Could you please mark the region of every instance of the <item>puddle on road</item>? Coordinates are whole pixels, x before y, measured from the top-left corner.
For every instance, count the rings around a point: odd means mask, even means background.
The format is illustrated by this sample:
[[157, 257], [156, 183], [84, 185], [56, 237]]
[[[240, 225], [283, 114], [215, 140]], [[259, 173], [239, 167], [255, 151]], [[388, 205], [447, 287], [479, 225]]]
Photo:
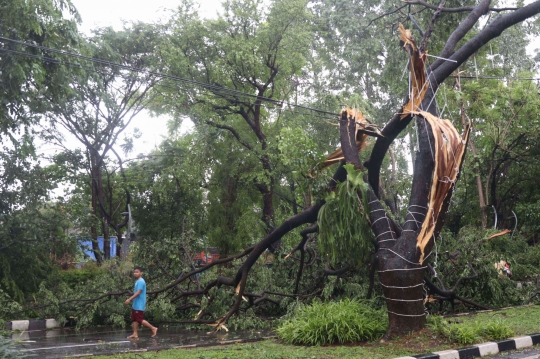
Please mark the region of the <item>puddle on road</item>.
[[72, 328], [61, 328], [44, 331], [35, 331], [15, 333], [11, 336], [16, 342], [17, 348], [29, 354], [39, 355], [40, 359], [57, 358], [90, 354], [103, 354], [115, 352], [164, 349], [176, 346], [199, 344], [214, 344], [218, 345], [222, 342], [232, 341], [240, 339], [256, 339], [274, 334], [269, 330], [251, 330], [210, 333], [200, 330], [188, 330], [177, 327], [160, 327], [156, 338], [150, 338], [151, 332], [146, 328], [139, 331], [139, 339], [135, 340], [125, 339], [132, 332], [128, 329], [121, 330], [109, 328], [94, 328], [90, 330], [77, 331]]

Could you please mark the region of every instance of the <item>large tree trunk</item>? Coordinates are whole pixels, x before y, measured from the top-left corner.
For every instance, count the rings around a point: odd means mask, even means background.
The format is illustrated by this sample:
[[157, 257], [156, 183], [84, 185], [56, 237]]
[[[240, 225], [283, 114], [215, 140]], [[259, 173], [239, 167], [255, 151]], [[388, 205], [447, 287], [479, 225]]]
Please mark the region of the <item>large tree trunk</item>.
[[[370, 207], [373, 230], [378, 236], [376, 259], [379, 280], [382, 287], [387, 306], [389, 322], [387, 338], [404, 333], [422, 329], [425, 325], [425, 316], [423, 278], [425, 274], [425, 266], [420, 260], [420, 253], [417, 247], [417, 239], [419, 230], [426, 215], [428, 204], [428, 195], [432, 180], [432, 175], [435, 163], [431, 153], [433, 140], [430, 136], [429, 124], [424, 119], [417, 119], [418, 131], [427, 135], [419, 137], [419, 147], [414, 167], [414, 174], [408, 211], [400, 234], [395, 229], [390, 220], [380, 216], [384, 209], [376, 197], [372, 195], [370, 199], [372, 203]], [[432, 245], [428, 245], [425, 249], [425, 253], [429, 253]], [[428, 254], [422, 258], [424, 262], [429, 256]]]
[[[377, 251], [376, 256], [378, 273], [388, 307], [389, 327], [386, 337], [424, 328], [425, 318], [423, 300], [423, 287], [424, 265], [431, 252], [435, 240], [444, 222], [444, 216], [449, 205], [450, 195], [446, 195], [433, 235], [423, 249], [423, 256], [418, 251], [417, 241], [419, 229], [427, 212], [429, 190], [433, 173], [433, 138], [427, 121], [418, 120], [419, 151], [415, 160], [413, 186], [408, 211], [402, 232], [391, 221], [378, 201], [380, 170], [384, 156], [393, 140], [403, 131], [412, 119], [410, 116], [402, 118], [401, 110], [382, 130], [383, 138], [378, 138], [370, 157], [365, 165], [369, 171], [369, 182], [373, 190], [370, 200], [370, 216], [377, 241]], [[428, 91], [420, 107], [433, 114], [436, 113], [431, 99], [440, 84], [470, 56], [488, 41], [500, 35], [503, 30], [535, 14], [540, 12], [540, 1], [536, 2], [495, 20], [457, 51], [453, 52], [456, 45], [474, 25], [480, 16], [488, 11], [490, 0], [483, 0], [457, 28], [449, 39], [440, 56], [454, 61], [436, 60], [431, 67], [432, 73], [428, 73], [427, 77], [430, 81]], [[354, 163], [353, 159], [346, 158], [347, 162]]]
[[[389, 326], [386, 336], [386, 338], [424, 328], [426, 319], [425, 315], [423, 279], [425, 274], [425, 267], [408, 261], [392, 251], [381, 251], [376, 255], [378, 264], [377, 269], [379, 281], [382, 287], [387, 307]], [[410, 240], [415, 241], [414, 235]]]
[[93, 150], [90, 150], [91, 164], [92, 197], [93, 208], [97, 218], [99, 218], [101, 225], [101, 230], [103, 237], [103, 259], [110, 259], [110, 240], [108, 223], [107, 218], [107, 214], [104, 209], [103, 187], [101, 165], [102, 161], [98, 159]]
[[[99, 265], [103, 262], [103, 258], [100, 251], [98, 243], [98, 237], [97, 228], [94, 222], [95, 218], [100, 218], [99, 214], [100, 212], [98, 208], [99, 207], [96, 190], [93, 177], [94, 175], [93, 171], [90, 172], [91, 192], [91, 198], [92, 212], [94, 219], [91, 226], [92, 246], [92, 250], [96, 259], [96, 260]], [[90, 162], [93, 163], [94, 161], [93, 157], [91, 156]]]

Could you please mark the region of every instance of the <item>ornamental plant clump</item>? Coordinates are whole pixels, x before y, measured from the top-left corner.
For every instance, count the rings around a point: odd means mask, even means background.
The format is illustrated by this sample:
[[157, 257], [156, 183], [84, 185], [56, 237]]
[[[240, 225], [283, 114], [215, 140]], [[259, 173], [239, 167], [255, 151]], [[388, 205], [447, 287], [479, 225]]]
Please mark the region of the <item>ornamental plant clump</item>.
[[326, 344], [355, 342], [376, 340], [383, 336], [387, 328], [388, 322], [384, 311], [374, 309], [364, 302], [346, 299], [342, 301], [325, 303], [315, 302], [309, 306], [301, 307], [293, 318], [284, 322], [277, 330], [280, 339], [290, 344], [311, 345], [326, 345]]

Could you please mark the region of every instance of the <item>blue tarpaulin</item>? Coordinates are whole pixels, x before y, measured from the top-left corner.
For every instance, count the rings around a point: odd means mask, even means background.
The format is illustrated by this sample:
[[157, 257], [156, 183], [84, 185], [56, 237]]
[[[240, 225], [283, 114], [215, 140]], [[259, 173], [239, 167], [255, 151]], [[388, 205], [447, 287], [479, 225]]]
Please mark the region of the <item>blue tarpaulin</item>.
[[[86, 257], [87, 255], [91, 260], [96, 260], [94, 253], [92, 250], [92, 239], [83, 239], [79, 241], [79, 245]], [[116, 256], [116, 243], [117, 237], [110, 237], [110, 254], [111, 258]], [[98, 236], [97, 238], [99, 249], [103, 252], [104, 244], [104, 240], [103, 236]]]

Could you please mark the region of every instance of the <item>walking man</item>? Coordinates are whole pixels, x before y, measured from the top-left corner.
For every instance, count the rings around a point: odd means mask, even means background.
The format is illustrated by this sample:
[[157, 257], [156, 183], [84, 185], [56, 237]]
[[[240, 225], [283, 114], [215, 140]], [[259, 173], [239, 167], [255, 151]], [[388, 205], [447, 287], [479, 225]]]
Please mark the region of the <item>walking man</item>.
[[143, 273], [141, 267], [136, 266], [133, 273], [135, 280], [134, 290], [134, 294], [123, 303], [128, 306], [130, 302], [133, 301], [131, 313], [131, 319], [133, 327], [133, 334], [126, 338], [138, 338], [138, 330], [140, 324], [148, 328], [152, 331], [151, 337], [155, 337], [157, 334], [158, 328], [151, 325], [148, 321], [144, 320], [144, 313], [146, 305], [146, 283], [142, 277]]

